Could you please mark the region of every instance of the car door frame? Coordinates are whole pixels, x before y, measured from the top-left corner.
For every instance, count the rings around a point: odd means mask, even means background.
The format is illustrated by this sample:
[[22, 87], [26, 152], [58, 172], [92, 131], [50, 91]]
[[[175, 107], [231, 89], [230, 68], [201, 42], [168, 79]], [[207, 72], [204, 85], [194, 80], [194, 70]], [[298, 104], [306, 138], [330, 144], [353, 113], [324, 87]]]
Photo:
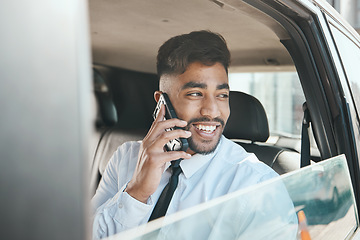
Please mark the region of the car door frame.
[[[335, 49], [335, 44], [333, 40], [324, 14], [330, 14], [331, 11], [326, 6], [305, 0], [301, 0], [297, 1], [291, 0], [267, 1], [263, 0], [244, 0], [249, 4], [259, 9], [270, 16], [281, 24], [285, 28], [291, 39], [282, 41], [284, 45], [288, 50], [292, 57], [299, 75], [300, 79], [311, 115], [314, 135], [323, 160], [341, 154], [345, 154], [348, 162], [352, 182], [356, 200], [356, 204], [360, 205], [360, 189], [357, 184], [359, 177], [359, 158], [355, 138], [353, 126], [353, 121], [351, 117], [351, 100], [345, 94], [348, 90], [343, 88], [344, 72], [339, 64], [340, 57]], [[340, 16], [336, 16], [339, 22], [343, 22]]]

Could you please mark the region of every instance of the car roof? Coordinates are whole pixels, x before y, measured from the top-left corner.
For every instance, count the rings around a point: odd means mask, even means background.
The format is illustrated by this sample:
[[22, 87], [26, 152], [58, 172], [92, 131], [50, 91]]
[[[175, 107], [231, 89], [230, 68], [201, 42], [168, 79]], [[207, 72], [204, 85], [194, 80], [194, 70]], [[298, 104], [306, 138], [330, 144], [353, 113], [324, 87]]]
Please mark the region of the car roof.
[[232, 55], [232, 64], [230, 70], [241, 71], [258, 71], [277, 70], [281, 71], [294, 70], [293, 63], [290, 56], [279, 40], [289, 39], [286, 31], [276, 21], [247, 4], [243, 2], [235, 2], [230, 5], [217, 0], [167, 1], [163, 0], [143, 1], [139, 0], [125, 1], [111, 0], [105, 1], [89, 0], [90, 16], [90, 25], [93, 59], [94, 63], [118, 67], [131, 70], [152, 73], [156, 73], [156, 56], [159, 46], [168, 39], [173, 36], [197, 30], [209, 30], [220, 33], [225, 37]]

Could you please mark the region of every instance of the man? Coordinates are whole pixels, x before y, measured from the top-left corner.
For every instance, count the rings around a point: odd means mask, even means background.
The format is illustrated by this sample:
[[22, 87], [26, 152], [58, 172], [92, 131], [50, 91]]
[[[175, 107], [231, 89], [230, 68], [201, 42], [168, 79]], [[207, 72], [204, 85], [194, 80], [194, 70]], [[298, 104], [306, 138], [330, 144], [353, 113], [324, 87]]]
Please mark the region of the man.
[[[102, 238], [148, 222], [161, 193], [169, 181], [172, 171], [169, 162], [179, 159], [183, 159], [180, 163], [182, 173], [179, 176], [178, 184], [167, 210], [166, 215], [176, 212], [277, 176], [273, 170], [257, 160], [256, 155], [247, 153], [243, 148], [224, 137], [222, 133], [230, 113], [229, 100], [228, 70], [230, 59], [230, 54], [225, 41], [222, 36], [208, 31], [197, 31], [171, 38], [160, 47], [157, 59], [157, 69], [160, 80], [160, 91], [155, 92], [154, 97], [157, 102], [162, 92], [167, 93], [179, 119], [164, 120], [165, 108], [161, 108], [147, 135], [142, 142], [129, 142], [124, 144], [115, 152], [106, 169], [93, 200], [93, 205], [96, 210], [93, 233], [95, 238]], [[165, 151], [164, 146], [168, 141], [177, 138], [188, 138], [189, 146], [188, 151]], [[176, 126], [184, 129], [169, 131], [164, 130]]]

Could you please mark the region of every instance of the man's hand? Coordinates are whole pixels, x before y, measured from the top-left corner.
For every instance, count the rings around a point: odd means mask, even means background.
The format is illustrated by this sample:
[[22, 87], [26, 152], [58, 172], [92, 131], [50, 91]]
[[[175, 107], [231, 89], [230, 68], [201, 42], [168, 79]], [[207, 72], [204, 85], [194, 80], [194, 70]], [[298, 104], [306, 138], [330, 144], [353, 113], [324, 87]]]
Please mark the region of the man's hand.
[[164, 149], [165, 144], [171, 140], [177, 138], [187, 138], [191, 136], [191, 132], [180, 129], [169, 131], [165, 131], [165, 129], [177, 126], [178, 127], [185, 127], [188, 123], [176, 118], [163, 121], [165, 114], [165, 107], [162, 105], [158, 115], [151, 127], [148, 133], [142, 142], [139, 153], [138, 162], [134, 174], [125, 191], [134, 198], [144, 203], [146, 203], [150, 195], [155, 192], [159, 184], [165, 168], [165, 163], [182, 158], [185, 159], [189, 159], [191, 155], [183, 151], [172, 151], [166, 152]]

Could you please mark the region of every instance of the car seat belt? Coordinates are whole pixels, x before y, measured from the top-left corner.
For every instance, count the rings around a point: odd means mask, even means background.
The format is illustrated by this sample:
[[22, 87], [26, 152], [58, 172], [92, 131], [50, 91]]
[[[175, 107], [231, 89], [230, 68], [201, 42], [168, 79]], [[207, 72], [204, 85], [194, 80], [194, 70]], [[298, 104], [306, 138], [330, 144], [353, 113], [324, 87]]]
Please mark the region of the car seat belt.
[[304, 167], [310, 165], [310, 142], [308, 130], [310, 125], [311, 119], [308, 107], [306, 101], [303, 105], [303, 109], [304, 115], [302, 123], [302, 127], [301, 146], [301, 160], [300, 167]]

